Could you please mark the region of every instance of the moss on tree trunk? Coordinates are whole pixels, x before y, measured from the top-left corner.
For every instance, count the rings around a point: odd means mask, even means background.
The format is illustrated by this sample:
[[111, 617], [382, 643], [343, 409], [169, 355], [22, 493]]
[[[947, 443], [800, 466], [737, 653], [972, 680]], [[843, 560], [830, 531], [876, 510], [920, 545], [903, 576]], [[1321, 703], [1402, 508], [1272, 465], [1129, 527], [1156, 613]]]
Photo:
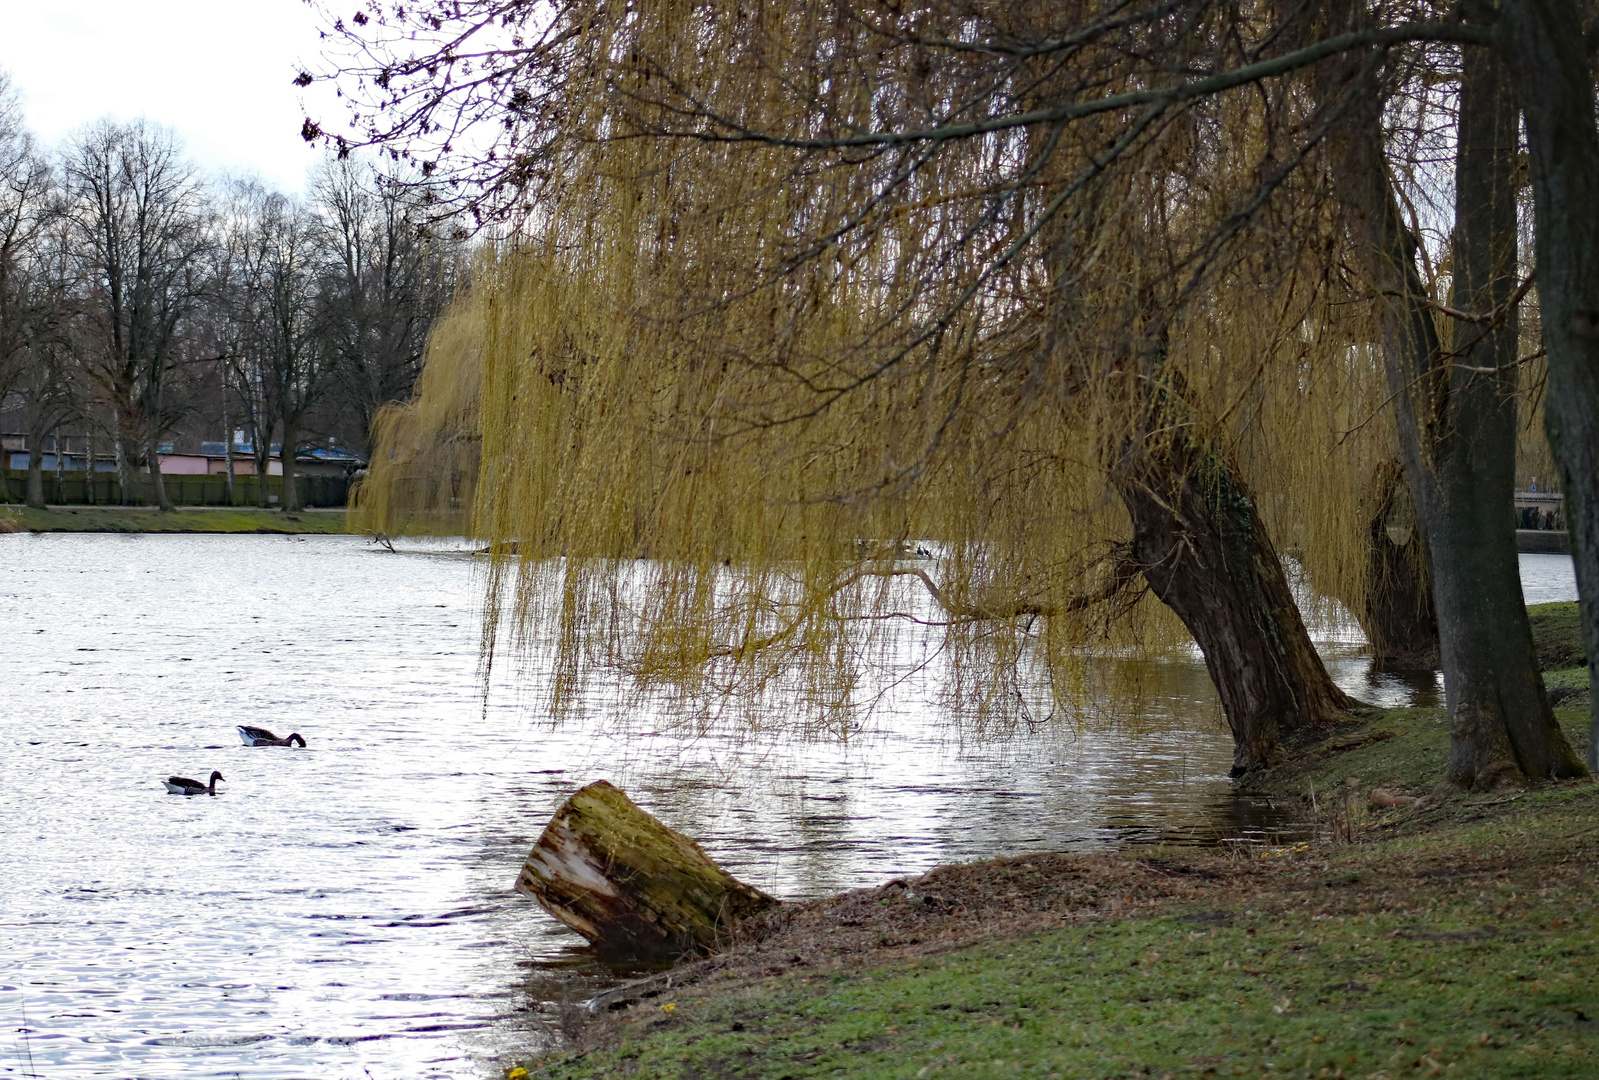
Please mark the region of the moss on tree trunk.
[[557, 811], [525, 862], [515, 887], [536, 900], [553, 915], [611, 956], [644, 959], [668, 958], [691, 952], [707, 952], [730, 940], [736, 923], [779, 903], [774, 898], [732, 877], [711, 860], [693, 840], [670, 828], [634, 804], [623, 791], [602, 780], [578, 790]]

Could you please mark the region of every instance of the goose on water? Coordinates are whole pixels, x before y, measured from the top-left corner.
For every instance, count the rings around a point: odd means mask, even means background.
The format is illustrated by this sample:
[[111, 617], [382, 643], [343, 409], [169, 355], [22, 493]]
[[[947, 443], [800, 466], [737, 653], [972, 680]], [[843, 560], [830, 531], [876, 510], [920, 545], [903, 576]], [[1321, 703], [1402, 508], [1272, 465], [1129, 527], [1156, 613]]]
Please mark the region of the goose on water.
[[176, 776], [169, 777], [164, 783], [169, 793], [190, 796], [204, 794], [214, 796], [216, 792], [215, 787], [217, 781], [225, 779], [219, 771], [212, 771], [209, 786], [193, 779]]
[[237, 729], [244, 744], [250, 746], [291, 746], [297, 743], [299, 747], [304, 748], [306, 744], [302, 736], [297, 733], [292, 733], [285, 738], [279, 738], [267, 729], [251, 726], [239, 725]]

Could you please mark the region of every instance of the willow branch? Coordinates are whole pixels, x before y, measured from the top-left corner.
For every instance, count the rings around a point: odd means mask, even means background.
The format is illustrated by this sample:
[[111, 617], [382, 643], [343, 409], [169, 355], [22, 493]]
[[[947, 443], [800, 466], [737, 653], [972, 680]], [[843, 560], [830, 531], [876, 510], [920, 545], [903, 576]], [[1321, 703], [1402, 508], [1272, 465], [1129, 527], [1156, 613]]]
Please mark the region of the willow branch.
[[883, 131], [831, 138], [796, 138], [752, 130], [718, 114], [706, 112], [705, 119], [726, 131], [661, 131], [653, 134], [712, 142], [752, 142], [805, 150], [825, 150], [885, 146], [931, 141], [944, 142], [1040, 124], [1069, 122], [1095, 115], [1151, 105], [1164, 106], [1203, 97], [1289, 73], [1348, 51], [1366, 48], [1386, 48], [1413, 41], [1444, 41], [1481, 45], [1493, 43], [1488, 29], [1456, 22], [1421, 22], [1344, 33], [1271, 59], [1175, 85], [1111, 95], [1091, 101], [1068, 104], [965, 123], [901, 131]]
[[924, 569], [903, 567], [879, 568], [861, 568], [836, 585], [835, 592], [869, 577], [887, 578], [913, 577], [921, 581], [931, 597], [953, 619], [964, 621], [1004, 621], [1026, 617], [1055, 617], [1088, 609], [1115, 600], [1139, 574], [1139, 568], [1130, 558], [1119, 556], [1113, 560], [1113, 570], [1108, 581], [1095, 590], [1073, 596], [1058, 604], [1031, 603], [1019, 601], [1002, 607], [965, 603], [949, 596]]

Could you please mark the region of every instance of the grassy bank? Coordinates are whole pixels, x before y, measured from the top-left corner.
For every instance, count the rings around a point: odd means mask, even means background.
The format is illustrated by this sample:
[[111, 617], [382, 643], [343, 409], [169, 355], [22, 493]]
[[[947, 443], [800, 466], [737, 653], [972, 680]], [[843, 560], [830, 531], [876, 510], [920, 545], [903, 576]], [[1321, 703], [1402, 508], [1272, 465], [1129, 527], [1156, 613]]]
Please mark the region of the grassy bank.
[[[1034, 855], [958, 867], [785, 910], [743, 946], [678, 970], [670, 987], [656, 983], [625, 1008], [597, 1016], [569, 1007], [561, 1017], [568, 1045], [522, 1066], [532, 1075], [554, 1077], [1060, 1076], [1065, 1077], [1592, 1077], [1599, 1072], [1599, 789], [1587, 781], [1494, 795], [1431, 795], [1448, 757], [1447, 723], [1439, 709], [1404, 709], [1378, 714], [1357, 738], [1343, 737], [1306, 768], [1274, 778], [1279, 797], [1297, 800], [1322, 823], [1323, 840], [1269, 851], [1168, 849], [1082, 857]], [[1564, 706], [1557, 711], [1574, 743], [1585, 747], [1586, 710]], [[1372, 805], [1378, 790], [1424, 798], [1398, 807]]]
[[167, 514], [153, 508], [95, 507], [52, 507], [40, 510], [14, 504], [0, 504], [0, 530], [44, 532], [193, 533], [342, 533], [346, 531], [344, 510], [307, 510], [286, 514], [280, 511], [251, 508], [221, 508], [183, 507]]

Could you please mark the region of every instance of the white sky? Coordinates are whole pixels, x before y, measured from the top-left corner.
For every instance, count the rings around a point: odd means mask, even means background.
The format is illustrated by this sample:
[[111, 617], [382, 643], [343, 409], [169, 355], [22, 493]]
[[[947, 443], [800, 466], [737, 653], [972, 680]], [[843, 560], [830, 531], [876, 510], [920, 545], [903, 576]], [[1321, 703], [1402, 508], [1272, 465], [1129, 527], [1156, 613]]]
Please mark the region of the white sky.
[[345, 118], [319, 83], [309, 96], [290, 82], [303, 65], [318, 71], [321, 44], [315, 12], [301, 0], [0, 0], [0, 62], [20, 91], [30, 127], [49, 146], [86, 124], [107, 114], [126, 121], [141, 116], [176, 130], [194, 161], [210, 172], [253, 173], [284, 191], [299, 191], [317, 154], [298, 134], [307, 107], [330, 129]]

